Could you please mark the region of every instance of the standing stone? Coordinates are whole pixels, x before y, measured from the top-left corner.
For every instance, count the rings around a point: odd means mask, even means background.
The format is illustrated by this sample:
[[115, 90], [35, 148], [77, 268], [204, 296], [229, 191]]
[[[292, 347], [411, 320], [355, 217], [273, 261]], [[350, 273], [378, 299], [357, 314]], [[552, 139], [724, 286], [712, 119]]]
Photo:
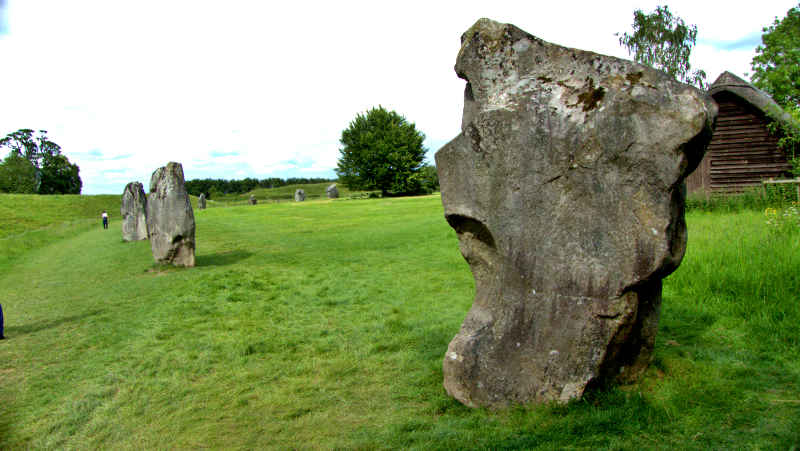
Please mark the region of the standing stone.
[[306, 196], [306, 195], [303, 189], [297, 189], [294, 195], [294, 198], [296, 202], [301, 202], [305, 200]]
[[255, 196], [254, 195], [250, 195], [249, 199], [249, 203], [252, 205], [256, 205], [257, 204], [257, 200]]
[[334, 199], [339, 197], [339, 193], [336, 184], [331, 184], [331, 185], [327, 187], [326, 191], [328, 199]]
[[164, 167], [159, 168], [152, 174], [147, 202], [147, 223], [152, 252], [155, 260], [160, 263], [169, 263], [174, 265], [191, 267], [195, 265], [195, 222], [191, 205], [185, 186], [183, 170], [180, 163], [170, 162]]
[[201, 209], [199, 210], [206, 209], [206, 198], [204, 194], [205, 193], [201, 193], [198, 199], [198, 208]]
[[138, 182], [131, 182], [126, 185], [122, 198], [122, 202], [120, 211], [122, 219], [122, 236], [124, 241], [129, 241], [146, 240], [148, 236], [146, 217], [146, 198], [142, 183]]
[[455, 338], [450, 343], [443, 362], [444, 386], [449, 394], [468, 406], [503, 407], [513, 403], [564, 401], [581, 396], [590, 382], [634, 380], [648, 365], [653, 349], [661, 302], [661, 280], [677, 268], [687, 246], [682, 181], [699, 164], [711, 135], [717, 107], [707, 95], [660, 72], [629, 61], [547, 43], [513, 26], [482, 19], [464, 34], [454, 71], [466, 81], [462, 132], [435, 155], [446, 219], [458, 234], [460, 250], [474, 274], [476, 289], [474, 303]]

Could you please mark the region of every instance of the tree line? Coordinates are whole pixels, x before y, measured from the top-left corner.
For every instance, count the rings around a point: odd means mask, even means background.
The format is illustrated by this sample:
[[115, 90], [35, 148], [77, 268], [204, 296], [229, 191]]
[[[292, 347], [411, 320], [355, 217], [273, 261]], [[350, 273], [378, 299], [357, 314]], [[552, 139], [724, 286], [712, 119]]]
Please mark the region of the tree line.
[[275, 188], [289, 185], [322, 183], [335, 181], [335, 179], [321, 178], [304, 178], [292, 177], [284, 179], [272, 177], [263, 179], [247, 178], [239, 180], [215, 179], [208, 178], [204, 179], [193, 179], [185, 182], [185, 186], [189, 194], [196, 196], [203, 194], [210, 199], [215, 196], [235, 194], [243, 194], [251, 191], [256, 188]]

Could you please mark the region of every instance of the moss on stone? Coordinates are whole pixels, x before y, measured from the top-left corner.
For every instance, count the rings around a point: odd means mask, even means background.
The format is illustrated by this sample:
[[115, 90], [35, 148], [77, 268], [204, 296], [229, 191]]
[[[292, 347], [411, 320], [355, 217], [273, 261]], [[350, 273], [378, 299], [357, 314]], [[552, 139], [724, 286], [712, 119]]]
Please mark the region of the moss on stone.
[[643, 71], [638, 71], [640, 72], [632, 73], [628, 73], [625, 78], [632, 84], [635, 84], [639, 82], [643, 76]]
[[591, 110], [597, 107], [598, 103], [604, 98], [605, 93], [605, 89], [600, 86], [594, 89], [594, 84], [593, 80], [589, 77], [589, 86], [588, 90], [582, 93], [578, 97], [578, 104], [583, 103], [583, 111], [586, 112]]

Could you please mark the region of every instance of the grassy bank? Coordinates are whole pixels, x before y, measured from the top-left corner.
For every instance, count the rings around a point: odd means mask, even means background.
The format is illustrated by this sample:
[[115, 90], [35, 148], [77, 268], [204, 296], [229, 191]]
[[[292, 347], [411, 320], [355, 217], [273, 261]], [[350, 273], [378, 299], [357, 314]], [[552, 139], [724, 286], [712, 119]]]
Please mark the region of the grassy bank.
[[119, 219], [120, 195], [46, 195], [10, 194], [0, 193], [0, 267], [11, 262], [28, 251], [48, 246], [53, 243], [99, 227], [102, 210], [107, 210], [111, 217], [112, 222]]
[[79, 221], [94, 220], [99, 224], [100, 216], [103, 210], [107, 210], [113, 218], [119, 216], [120, 202], [121, 195], [44, 195], [10, 194], [0, 193], [0, 239], [13, 235], [16, 235], [46, 227]]
[[456, 236], [443, 219], [439, 197], [268, 204], [197, 211], [197, 267], [188, 270], [154, 267], [147, 242], [122, 243], [118, 221], [107, 232], [95, 227], [0, 263], [0, 291], [9, 339], [0, 343], [0, 448], [210, 448], [623, 449], [787, 449], [800, 442], [800, 275], [800, 233], [790, 227], [780, 231], [767, 225], [762, 212], [689, 214], [690, 246], [682, 267], [665, 281], [663, 309], [654, 362], [640, 383], [595, 393], [568, 405], [518, 408], [503, 412], [469, 409], [447, 397], [442, 387], [441, 359], [471, 304], [474, 290], [471, 273], [459, 252]]

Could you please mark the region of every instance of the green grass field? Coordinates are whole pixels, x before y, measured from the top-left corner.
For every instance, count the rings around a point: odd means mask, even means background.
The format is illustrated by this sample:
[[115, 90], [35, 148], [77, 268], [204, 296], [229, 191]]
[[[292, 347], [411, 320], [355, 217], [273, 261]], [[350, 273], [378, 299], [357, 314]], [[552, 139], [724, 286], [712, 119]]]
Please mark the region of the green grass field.
[[[72, 228], [0, 260], [0, 295], [9, 339], [0, 341], [0, 449], [59, 448], [398, 449], [791, 449], [800, 445], [800, 231], [792, 225], [779, 230], [767, 225], [763, 212], [689, 213], [689, 248], [681, 268], [665, 281], [662, 315], [653, 364], [639, 383], [595, 392], [571, 404], [516, 408], [499, 412], [466, 408], [447, 396], [442, 387], [441, 359], [471, 304], [474, 288], [470, 270], [459, 253], [456, 235], [444, 220], [439, 196], [409, 198], [272, 203], [197, 211], [197, 267], [184, 270], [154, 266], [148, 242], [122, 243], [118, 220], [105, 232], [94, 218], [91, 229]], [[52, 198], [53, 206], [34, 208], [29, 215], [43, 231], [61, 199]], [[0, 211], [12, 200], [18, 211], [35, 204], [0, 195]], [[37, 235], [28, 233], [8, 240], [4, 253]]]

